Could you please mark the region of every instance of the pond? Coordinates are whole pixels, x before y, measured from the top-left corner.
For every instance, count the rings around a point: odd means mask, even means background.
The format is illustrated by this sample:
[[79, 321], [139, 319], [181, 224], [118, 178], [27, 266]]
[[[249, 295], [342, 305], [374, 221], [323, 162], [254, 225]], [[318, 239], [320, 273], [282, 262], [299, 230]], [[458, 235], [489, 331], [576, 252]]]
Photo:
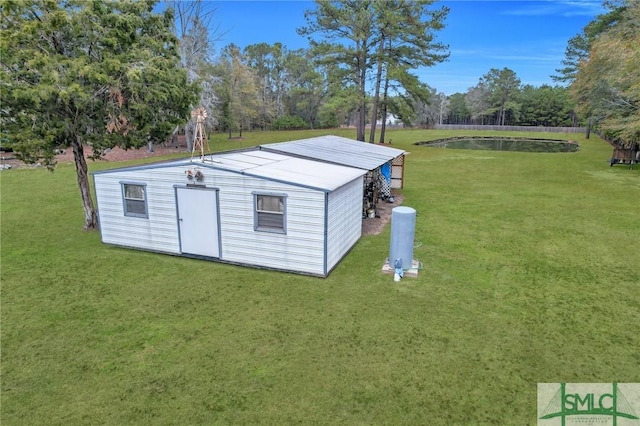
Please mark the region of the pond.
[[579, 148], [579, 144], [573, 141], [550, 139], [534, 138], [500, 137], [464, 136], [462, 137], [455, 137], [431, 141], [417, 142], [416, 145], [431, 147], [457, 149], [489, 150], [502, 151], [535, 152], [576, 152]]

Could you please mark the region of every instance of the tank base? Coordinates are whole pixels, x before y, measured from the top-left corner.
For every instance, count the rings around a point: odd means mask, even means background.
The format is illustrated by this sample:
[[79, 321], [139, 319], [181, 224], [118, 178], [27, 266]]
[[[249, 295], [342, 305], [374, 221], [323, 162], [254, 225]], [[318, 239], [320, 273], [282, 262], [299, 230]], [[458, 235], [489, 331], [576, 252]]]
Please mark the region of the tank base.
[[[413, 258], [412, 264], [410, 269], [404, 269], [404, 277], [417, 277], [420, 266], [420, 262]], [[395, 269], [394, 265], [390, 265], [387, 258], [382, 266], [382, 273], [392, 275], [395, 273]]]

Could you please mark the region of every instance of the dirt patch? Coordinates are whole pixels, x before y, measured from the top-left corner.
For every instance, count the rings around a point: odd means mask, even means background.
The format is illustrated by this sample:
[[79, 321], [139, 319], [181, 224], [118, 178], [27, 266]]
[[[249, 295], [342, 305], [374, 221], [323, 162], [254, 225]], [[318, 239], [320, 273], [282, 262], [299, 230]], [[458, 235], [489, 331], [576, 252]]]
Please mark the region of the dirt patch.
[[[122, 148], [116, 147], [106, 152], [102, 159], [95, 162], [118, 162], [146, 158], [151, 158], [158, 157], [170, 154], [182, 153], [186, 155], [188, 154], [186, 147], [182, 146], [175, 148], [171, 146], [160, 146], [154, 146], [154, 151], [150, 153], [147, 147], [136, 149], [123, 150]], [[0, 164], [3, 166], [10, 165], [12, 169], [30, 167], [39, 167], [39, 164], [26, 164], [19, 160], [13, 152], [2, 152], [0, 155]], [[73, 154], [71, 149], [65, 149], [55, 157], [58, 164], [74, 164]], [[91, 156], [92, 152], [91, 147], [84, 146], [85, 157]], [[86, 160], [90, 163], [94, 160]]]
[[395, 202], [391, 203], [384, 201], [379, 202], [376, 206], [377, 210], [377, 215], [381, 217], [363, 219], [362, 228], [362, 235], [377, 235], [381, 233], [387, 223], [390, 221], [392, 209], [400, 205], [403, 200], [403, 196], [393, 191], [391, 191]]

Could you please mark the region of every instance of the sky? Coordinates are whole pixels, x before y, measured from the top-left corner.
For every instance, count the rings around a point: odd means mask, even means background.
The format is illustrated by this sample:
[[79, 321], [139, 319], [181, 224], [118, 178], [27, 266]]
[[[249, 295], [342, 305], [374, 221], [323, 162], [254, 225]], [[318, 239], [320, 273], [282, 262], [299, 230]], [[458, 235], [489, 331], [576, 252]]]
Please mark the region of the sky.
[[[545, 84], [555, 85], [550, 76], [560, 67], [569, 38], [582, 32], [583, 27], [604, 11], [600, 1], [588, 0], [509, 1], [462, 0], [437, 2], [434, 7], [447, 6], [450, 10], [445, 22], [445, 28], [437, 33], [437, 41], [449, 46], [450, 57], [447, 61], [431, 67], [414, 70], [422, 82], [448, 95], [458, 92], [463, 93], [478, 83], [479, 79], [493, 68], [501, 69], [506, 67], [514, 71], [523, 84], [538, 86]], [[212, 1], [209, 5], [216, 8], [213, 21], [223, 33], [222, 38], [214, 45], [217, 51], [228, 44], [233, 43], [242, 48], [248, 45], [264, 42], [270, 44], [280, 42], [290, 50], [309, 47], [307, 39], [297, 34], [296, 29], [305, 25], [304, 11], [314, 7], [314, 2], [297, 0], [281, 1]]]

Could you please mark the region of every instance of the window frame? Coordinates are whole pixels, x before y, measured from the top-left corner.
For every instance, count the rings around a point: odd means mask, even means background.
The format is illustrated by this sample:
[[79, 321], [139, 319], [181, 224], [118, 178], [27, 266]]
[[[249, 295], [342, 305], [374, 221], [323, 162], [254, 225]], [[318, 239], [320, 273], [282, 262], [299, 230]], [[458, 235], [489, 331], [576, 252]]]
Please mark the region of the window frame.
[[[252, 192], [253, 198], [254, 231], [275, 233], [282, 234], [287, 234], [287, 194], [280, 193], [260, 192]], [[279, 212], [267, 210], [258, 210], [258, 201], [259, 197], [268, 197], [281, 199], [282, 207], [282, 212]], [[260, 225], [260, 214], [271, 215], [282, 215], [282, 227], [276, 227]]]
[[[125, 181], [120, 181], [121, 186], [123, 207], [124, 216], [129, 217], [134, 217], [148, 219], [149, 215], [148, 216], [147, 189], [147, 184], [145, 183]], [[136, 186], [142, 188], [143, 199], [133, 198], [127, 198], [126, 186]], [[144, 213], [130, 211], [130, 209], [128, 206], [128, 202], [140, 202], [141, 200], [144, 206]]]

